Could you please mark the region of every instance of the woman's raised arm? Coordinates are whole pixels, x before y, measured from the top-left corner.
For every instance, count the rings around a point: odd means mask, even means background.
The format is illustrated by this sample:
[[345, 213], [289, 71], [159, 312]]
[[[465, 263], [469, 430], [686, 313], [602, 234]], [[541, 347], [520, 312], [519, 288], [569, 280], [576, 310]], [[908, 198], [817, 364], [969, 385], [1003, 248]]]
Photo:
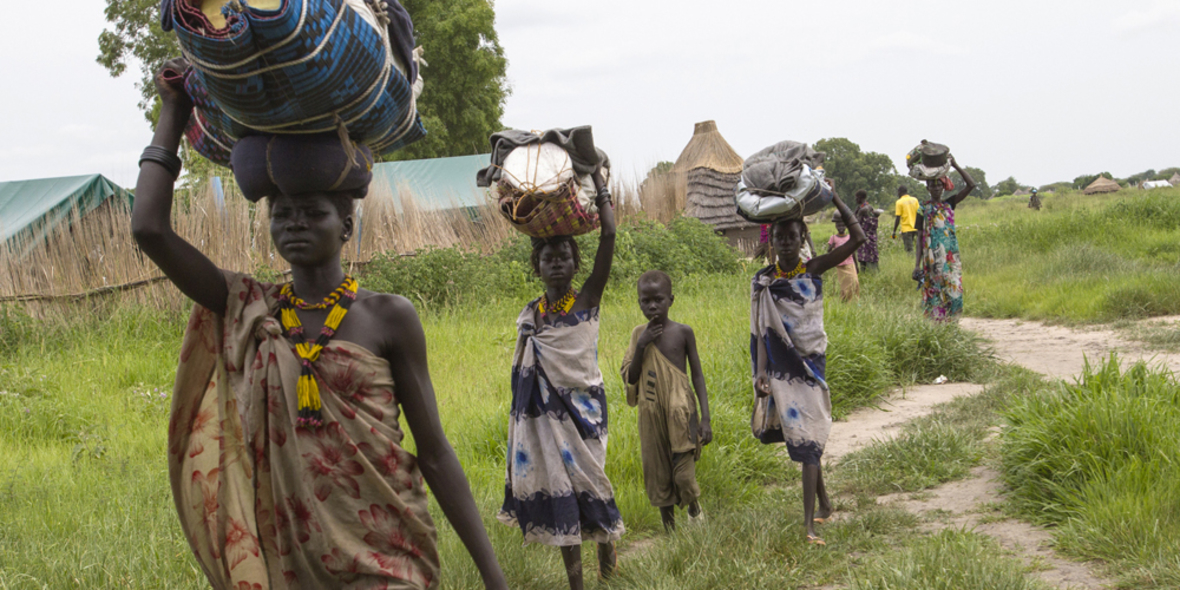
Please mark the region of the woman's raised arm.
[[151, 145], [146, 149], [140, 163], [140, 172], [136, 187], [131, 226], [133, 236], [140, 248], [186, 296], [219, 315], [225, 312], [228, 289], [222, 273], [210, 259], [174, 232], [171, 223], [174, 184], [179, 173], [180, 161], [176, 155], [182, 135], [193, 109], [192, 103], [181, 87], [187, 62], [177, 59], [168, 62], [154, 80], [162, 102], [159, 118]]
[[952, 207], [956, 207], [958, 203], [965, 199], [977, 186], [975, 182], [971, 177], [955, 160], [951, 155], [950, 162], [954, 168], [960, 175], [964, 182], [964, 188], [947, 200], [948, 204]]
[[597, 306], [600, 302], [602, 294], [608, 281], [613, 260], [616, 232], [616, 223], [613, 206], [609, 192], [600, 169], [594, 173], [593, 178], [598, 196], [596, 203], [601, 226], [600, 241], [591, 273], [583, 285], [582, 292], [579, 298], [584, 299], [587, 309]]

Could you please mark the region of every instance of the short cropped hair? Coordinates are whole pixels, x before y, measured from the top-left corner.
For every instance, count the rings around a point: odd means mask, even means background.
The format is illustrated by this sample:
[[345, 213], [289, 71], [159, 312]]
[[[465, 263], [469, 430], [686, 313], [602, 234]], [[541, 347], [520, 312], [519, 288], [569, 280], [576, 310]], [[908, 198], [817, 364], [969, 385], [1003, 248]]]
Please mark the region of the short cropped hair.
[[[337, 212], [338, 215], [342, 220], [354, 214], [355, 210], [355, 201], [357, 197], [357, 191], [338, 191], [324, 194]], [[268, 212], [273, 212], [274, 201], [274, 197], [267, 197]]]
[[568, 243], [570, 247], [571, 253], [574, 263], [574, 271], [577, 272], [580, 268], [581, 260], [579, 248], [577, 242], [572, 235], [559, 235], [546, 238], [532, 238], [532, 251], [530, 257], [530, 261], [534, 272], [536, 276], [540, 276], [540, 264], [541, 252], [545, 246], [556, 247], [564, 243]]
[[770, 232], [772, 237], [776, 231], [783, 231], [788, 226], [792, 224], [798, 224], [800, 227], [800, 235], [805, 237], [808, 232], [807, 224], [800, 218], [789, 218], [776, 221], [771, 225]]
[[672, 281], [669, 275], [663, 271], [659, 270], [649, 270], [642, 274], [637, 281], [637, 287], [647, 284], [654, 284], [667, 289], [668, 294], [672, 294]]
[[858, 189], [855, 194], [855, 197], [858, 202], [867, 200], [867, 191], [863, 189]]
[[903, 185], [899, 185], [897, 189], [898, 196], [902, 196], [906, 194], [909, 190], [907, 186]]

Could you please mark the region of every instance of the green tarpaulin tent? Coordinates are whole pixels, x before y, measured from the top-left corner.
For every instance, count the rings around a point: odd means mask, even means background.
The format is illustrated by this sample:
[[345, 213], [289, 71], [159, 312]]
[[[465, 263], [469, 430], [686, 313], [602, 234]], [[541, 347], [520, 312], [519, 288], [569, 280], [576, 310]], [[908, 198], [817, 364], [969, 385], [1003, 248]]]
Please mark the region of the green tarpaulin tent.
[[93, 175], [0, 182], [0, 243], [19, 235], [21, 239], [40, 239], [58, 225], [68, 220], [72, 210], [77, 209], [80, 215], [84, 215], [94, 210], [111, 198], [130, 204], [132, 200], [131, 194], [101, 175]]
[[[477, 171], [488, 166], [490, 162], [490, 154], [379, 163], [373, 167], [373, 189], [385, 185], [396, 195], [403, 187], [410, 190], [420, 207], [428, 209], [469, 208], [486, 204], [486, 189], [477, 187], [475, 182]], [[394, 203], [400, 208], [400, 200], [395, 198]]]

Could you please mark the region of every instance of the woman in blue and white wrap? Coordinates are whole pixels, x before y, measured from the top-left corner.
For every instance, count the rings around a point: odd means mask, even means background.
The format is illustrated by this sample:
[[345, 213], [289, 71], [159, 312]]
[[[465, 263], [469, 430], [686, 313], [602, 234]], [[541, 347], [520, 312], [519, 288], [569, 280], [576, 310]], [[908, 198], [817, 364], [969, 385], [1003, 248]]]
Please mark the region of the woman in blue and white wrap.
[[613, 543], [625, 531], [614, 497], [613, 488], [604, 471], [607, 443], [608, 415], [602, 377], [597, 361], [599, 305], [610, 272], [615, 240], [615, 221], [610, 199], [600, 172], [594, 174], [601, 227], [600, 242], [593, 269], [579, 293], [571, 284], [581, 262], [576, 242], [570, 235], [533, 240], [532, 266], [547, 287], [544, 295], [528, 304], [517, 319], [518, 337], [512, 368], [512, 402], [508, 438], [505, 500], [498, 518], [503, 524], [520, 527], [525, 541], [560, 547], [572, 590], [583, 588], [581, 546], [584, 541], [598, 542], [599, 572], [604, 579], [613, 573], [617, 559]]
[[[751, 298], [751, 356], [756, 397], [751, 423], [753, 434], [765, 444], [785, 442], [791, 459], [803, 464], [804, 516], [809, 543], [824, 544], [813, 526], [830, 516], [831, 506], [822, 480], [821, 459], [831, 428], [831, 397], [825, 378], [827, 338], [823, 323], [823, 273], [855, 253], [866, 237], [851, 210], [837, 196], [832, 200], [850, 231], [850, 239], [830, 252], [804, 261], [800, 255], [807, 229], [800, 218], [780, 219], [771, 224], [770, 244], [777, 262], [759, 271], [753, 278]], [[817, 493], [820, 501], [820, 512], [814, 512]]]

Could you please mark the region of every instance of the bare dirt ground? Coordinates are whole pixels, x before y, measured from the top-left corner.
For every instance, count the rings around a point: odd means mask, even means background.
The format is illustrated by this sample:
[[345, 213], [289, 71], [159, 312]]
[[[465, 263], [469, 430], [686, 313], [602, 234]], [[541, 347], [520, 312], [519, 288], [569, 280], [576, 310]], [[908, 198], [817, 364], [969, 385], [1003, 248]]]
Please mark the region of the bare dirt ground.
[[[1148, 349], [1141, 343], [1124, 338], [1119, 332], [1105, 327], [1071, 328], [1017, 320], [993, 320], [964, 317], [959, 323], [963, 328], [973, 331], [992, 341], [997, 355], [1000, 359], [1018, 364], [1053, 378], [1071, 380], [1081, 374], [1086, 358], [1095, 364], [1111, 351], [1118, 352], [1124, 362], [1146, 361], [1150, 364], [1163, 364], [1175, 371], [1180, 371], [1180, 354], [1160, 352]], [[1152, 324], [1176, 322], [1180, 317], [1164, 317], [1145, 321], [1137, 325], [1143, 329]]]
[[[1095, 565], [1060, 558], [1051, 548], [1051, 534], [1044, 529], [1006, 516], [998, 509], [1002, 502], [1003, 487], [994, 468], [982, 465], [974, 469], [968, 478], [915, 494], [908, 493], [883, 496], [876, 501], [881, 504], [894, 504], [915, 513], [924, 520], [923, 527], [932, 531], [947, 527], [964, 528], [988, 535], [1036, 569], [1036, 576], [1051, 586], [1064, 589], [1098, 589], [1113, 586], [1113, 582], [1100, 576]], [[1142, 360], [1180, 371], [1180, 354], [1157, 352], [1106, 327], [1070, 328], [1016, 320], [991, 320], [964, 317], [960, 325], [990, 340], [1000, 360], [1018, 364], [1052, 378], [1071, 380], [1080, 376], [1087, 358], [1094, 364], [1112, 351], [1118, 352], [1124, 363]], [[835, 423], [824, 458], [833, 461], [876, 440], [887, 439], [897, 434], [905, 422], [932, 412], [934, 406], [962, 395], [975, 395], [984, 389], [982, 385], [948, 383], [940, 385], [923, 385], [896, 392], [877, 407], [863, 408], [851, 414], [847, 420]], [[1142, 324], [1176, 323], [1180, 318], [1155, 318]]]

